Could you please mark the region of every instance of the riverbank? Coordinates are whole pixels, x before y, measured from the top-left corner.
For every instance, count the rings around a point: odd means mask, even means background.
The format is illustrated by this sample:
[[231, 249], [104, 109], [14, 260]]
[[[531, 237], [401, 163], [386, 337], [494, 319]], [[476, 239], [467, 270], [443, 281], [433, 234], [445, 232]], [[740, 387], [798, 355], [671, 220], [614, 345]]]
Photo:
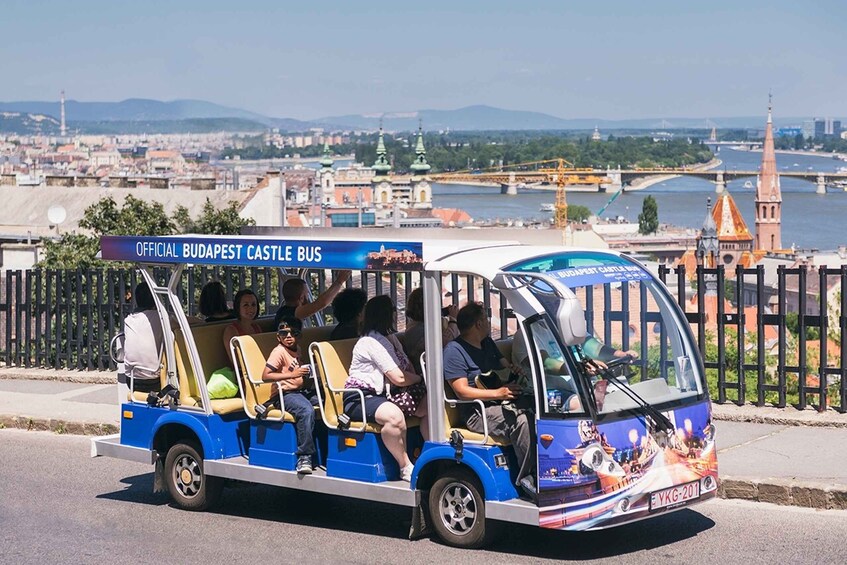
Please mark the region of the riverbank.
[[[636, 191], [643, 190], [657, 184], [673, 179], [680, 178], [681, 175], [663, 175], [659, 176], [654, 176], [635, 179], [630, 185], [626, 187], [625, 192]], [[692, 170], [697, 171], [707, 171], [721, 166], [723, 162], [720, 159], [714, 158], [706, 163], [692, 167]]]

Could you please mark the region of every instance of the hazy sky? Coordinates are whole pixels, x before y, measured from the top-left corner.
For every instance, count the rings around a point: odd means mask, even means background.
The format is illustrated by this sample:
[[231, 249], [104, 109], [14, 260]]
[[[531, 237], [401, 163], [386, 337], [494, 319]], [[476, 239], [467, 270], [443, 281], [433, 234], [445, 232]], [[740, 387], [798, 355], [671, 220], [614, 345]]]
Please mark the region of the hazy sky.
[[764, 114], [769, 88], [774, 92], [775, 112], [782, 116], [846, 116], [847, 107], [847, 0], [738, 0], [705, 2], [636, 0], [530, 1], [331, 1], [183, 1], [3, 0], [0, 15], [0, 100], [54, 100], [63, 87], [69, 98], [85, 101], [116, 101], [132, 97], [163, 99], [197, 98], [278, 117], [313, 118], [330, 115], [429, 109], [452, 109], [474, 104], [544, 112], [566, 118], [713, 117]]

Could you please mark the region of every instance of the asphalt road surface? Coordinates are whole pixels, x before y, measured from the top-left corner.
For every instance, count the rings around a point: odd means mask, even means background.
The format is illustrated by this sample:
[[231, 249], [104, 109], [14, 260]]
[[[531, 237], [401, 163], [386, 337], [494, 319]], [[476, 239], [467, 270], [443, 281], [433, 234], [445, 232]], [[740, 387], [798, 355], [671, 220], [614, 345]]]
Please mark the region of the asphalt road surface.
[[256, 564], [309, 563], [505, 563], [563, 561], [636, 564], [641, 563], [744, 563], [845, 563], [843, 539], [847, 539], [847, 511], [820, 511], [732, 501], [711, 501], [700, 506], [606, 531], [578, 533], [553, 532], [531, 527], [506, 524], [494, 544], [485, 550], [471, 551], [449, 548], [432, 539], [407, 541], [411, 510], [372, 502], [358, 501], [255, 485], [227, 488], [218, 509], [201, 514], [182, 511], [172, 507], [166, 494], [152, 494], [152, 467], [108, 458], [90, 459], [88, 438], [3, 429], [0, 433], [0, 562], [5, 563], [251, 563]]

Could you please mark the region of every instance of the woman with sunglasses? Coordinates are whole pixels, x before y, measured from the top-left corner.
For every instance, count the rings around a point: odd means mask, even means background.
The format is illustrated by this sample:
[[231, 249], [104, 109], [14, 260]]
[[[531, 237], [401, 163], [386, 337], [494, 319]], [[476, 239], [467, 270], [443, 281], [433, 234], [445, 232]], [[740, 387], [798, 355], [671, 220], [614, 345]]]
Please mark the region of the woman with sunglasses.
[[[352, 392], [344, 393], [344, 412], [354, 420], [376, 423], [382, 426], [381, 436], [386, 447], [399, 464], [401, 480], [410, 481], [414, 467], [408, 456], [406, 446], [406, 423], [403, 411], [386, 397], [388, 384], [404, 387], [421, 382], [422, 377], [415, 373], [397, 338], [393, 335], [396, 317], [396, 307], [389, 296], [381, 295], [371, 299], [366, 303], [361, 336], [354, 348], [348, 378], [344, 387], [361, 389], [365, 396], [365, 414], [362, 414], [362, 406], [359, 394]], [[426, 431], [426, 403], [424, 398], [419, 404], [415, 415], [421, 418], [421, 430]]]

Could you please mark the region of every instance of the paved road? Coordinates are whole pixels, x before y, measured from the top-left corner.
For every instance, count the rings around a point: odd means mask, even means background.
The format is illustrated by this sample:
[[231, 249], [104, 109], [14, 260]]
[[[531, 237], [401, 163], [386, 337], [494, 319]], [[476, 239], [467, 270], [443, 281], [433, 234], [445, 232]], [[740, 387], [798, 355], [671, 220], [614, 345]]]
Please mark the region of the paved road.
[[493, 546], [483, 551], [463, 551], [443, 546], [432, 540], [407, 541], [409, 510], [375, 503], [352, 501], [261, 486], [245, 486], [227, 489], [218, 511], [194, 514], [171, 508], [167, 496], [151, 494], [152, 475], [144, 465], [105, 458], [89, 459], [88, 438], [3, 429], [0, 433], [0, 543], [4, 563], [148, 563], [152, 561], [206, 564], [232, 562], [277, 563], [435, 563], [579, 561], [606, 563], [686, 563], [838, 563], [847, 533], [847, 511], [818, 511], [735, 501], [715, 501], [688, 510], [603, 532], [565, 533], [509, 525]]

